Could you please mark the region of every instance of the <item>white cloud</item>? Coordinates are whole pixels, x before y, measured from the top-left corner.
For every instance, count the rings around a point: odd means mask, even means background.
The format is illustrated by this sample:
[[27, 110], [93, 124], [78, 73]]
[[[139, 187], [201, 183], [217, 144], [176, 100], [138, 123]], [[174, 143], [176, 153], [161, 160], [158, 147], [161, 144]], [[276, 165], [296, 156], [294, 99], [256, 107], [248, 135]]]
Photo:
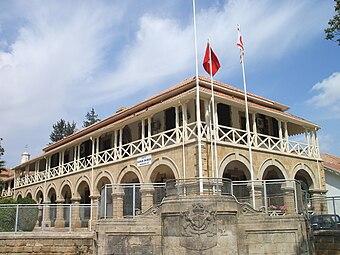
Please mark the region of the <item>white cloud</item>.
[[[39, 1], [30, 1], [29, 3], [17, 4], [8, 12], [14, 15], [6, 15], [0, 11], [0, 33], [4, 31], [3, 26], [17, 20], [8, 20], [13, 16], [22, 20], [15, 25], [17, 37], [6, 40], [1, 37], [0, 58], [0, 78], [1, 100], [7, 102], [0, 105], [0, 111], [6, 123], [0, 126], [0, 134], [3, 138], [8, 158], [17, 158], [26, 143], [32, 148], [33, 154], [37, 154], [47, 141], [51, 126], [56, 120], [62, 117], [68, 120], [81, 119], [85, 110], [98, 104], [104, 104], [143, 91], [161, 90], [157, 86], [164, 87], [195, 74], [193, 32], [191, 16], [191, 1], [185, 9], [182, 1], [176, 1], [177, 9], [173, 1], [169, 1], [172, 11], [177, 13], [164, 16], [165, 11], [154, 2], [146, 3], [141, 9], [148, 12], [134, 11], [136, 2], [108, 1], [51, 1], [44, 5]], [[236, 37], [236, 24], [241, 23], [246, 49], [246, 61], [253, 63], [262, 63], [274, 58], [285, 57], [290, 51], [298, 49], [321, 31], [328, 17], [327, 4], [310, 1], [244, 1], [229, 1], [220, 5], [216, 2], [204, 9], [199, 7], [202, 2], [197, 1], [197, 19], [199, 63], [200, 69], [207, 37], [209, 37], [223, 67], [216, 77], [221, 80], [239, 67], [238, 51], [235, 45]], [[185, 18], [179, 20], [180, 13]], [[128, 100], [127, 105], [135, 103]], [[6, 18], [6, 22], [1, 23]]]
[[318, 140], [321, 154], [322, 153], [328, 153], [332, 151], [334, 144], [334, 140], [331, 135], [325, 133], [321, 131], [318, 135]]
[[326, 108], [332, 110], [335, 114], [339, 116], [340, 112], [340, 72], [335, 72], [337, 73], [334, 73], [330, 76], [319, 82], [314, 85], [312, 89], [313, 91], [317, 91], [319, 94], [311, 98], [309, 101], [311, 103], [316, 107], [319, 108]]

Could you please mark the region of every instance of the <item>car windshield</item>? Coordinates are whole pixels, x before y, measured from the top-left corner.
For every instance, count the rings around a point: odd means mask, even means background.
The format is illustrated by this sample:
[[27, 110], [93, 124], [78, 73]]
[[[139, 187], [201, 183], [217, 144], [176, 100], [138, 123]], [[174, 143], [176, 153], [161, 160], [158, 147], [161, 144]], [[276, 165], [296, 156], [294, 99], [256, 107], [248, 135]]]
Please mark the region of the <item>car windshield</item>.
[[314, 216], [311, 218], [311, 222], [313, 229], [335, 229], [339, 228], [340, 224], [340, 217], [337, 215], [316, 215], [318, 216]]

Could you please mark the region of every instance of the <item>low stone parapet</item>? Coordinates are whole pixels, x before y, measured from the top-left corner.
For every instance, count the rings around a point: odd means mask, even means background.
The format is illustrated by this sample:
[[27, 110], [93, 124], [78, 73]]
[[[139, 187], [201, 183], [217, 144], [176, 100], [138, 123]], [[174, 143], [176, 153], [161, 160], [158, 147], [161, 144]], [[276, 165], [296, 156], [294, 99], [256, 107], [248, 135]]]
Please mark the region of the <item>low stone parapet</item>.
[[38, 255], [47, 254], [78, 255], [84, 255], [93, 254], [93, 243], [94, 233], [37, 233], [31, 232], [25, 233], [21, 233], [0, 233], [0, 254], [12, 255], [19, 254], [34, 254]]

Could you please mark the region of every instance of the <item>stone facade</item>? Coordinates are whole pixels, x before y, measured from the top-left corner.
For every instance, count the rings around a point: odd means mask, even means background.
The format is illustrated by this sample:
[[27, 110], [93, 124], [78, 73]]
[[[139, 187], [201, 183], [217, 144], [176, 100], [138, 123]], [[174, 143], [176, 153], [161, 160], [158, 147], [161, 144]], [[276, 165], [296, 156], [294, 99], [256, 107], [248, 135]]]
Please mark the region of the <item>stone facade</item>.
[[[249, 113], [251, 130], [246, 131], [243, 93], [237, 89], [216, 81], [215, 87], [216, 107], [212, 107], [209, 79], [200, 77], [200, 102], [196, 100], [196, 79], [189, 79], [178, 85], [130, 108], [125, 109], [108, 118], [45, 148], [43, 155], [23, 163], [16, 168], [14, 198], [30, 196], [39, 203], [46, 204], [42, 229], [47, 228], [62, 232], [65, 227], [72, 230], [87, 229], [96, 232], [95, 251], [98, 255], [113, 254], [313, 254], [309, 240], [308, 228], [302, 215], [306, 212], [306, 202], [311, 197], [323, 197], [325, 193], [325, 174], [321, 166], [316, 131], [320, 128], [315, 124], [286, 113], [287, 107], [276, 102], [249, 94]], [[156, 184], [167, 183], [166, 189], [159, 200], [155, 199]], [[324, 204], [320, 198], [313, 206], [317, 213], [326, 211]], [[306, 143], [291, 141], [291, 136], [305, 134]], [[65, 213], [65, 207], [71, 204], [72, 214]], [[196, 110], [196, 102], [200, 105], [200, 116]], [[179, 189], [171, 193], [170, 184]], [[180, 190], [181, 185], [195, 180]], [[230, 185], [224, 191], [224, 184]], [[210, 109], [217, 109], [213, 114]]]
[[165, 199], [161, 206], [157, 208], [150, 214], [141, 216], [135, 219], [109, 220], [100, 220], [97, 226], [98, 235], [95, 254], [162, 254], [166, 255], [179, 254], [186, 254], [190, 255], [199, 254], [205, 255], [220, 254], [238, 254], [242, 255], [255, 254], [264, 254], [307, 255], [314, 254], [313, 245], [311, 241], [310, 230], [305, 218], [300, 215], [269, 216], [248, 206], [237, 203], [232, 196], [194, 196], [190, 197]]
[[10, 255], [17, 254], [24, 255], [28, 254], [47, 255], [57, 254], [72, 255], [88, 255], [93, 254], [93, 233], [70, 233], [72, 234], [64, 233], [33, 233], [18, 233], [14, 234], [0, 234], [0, 255]]

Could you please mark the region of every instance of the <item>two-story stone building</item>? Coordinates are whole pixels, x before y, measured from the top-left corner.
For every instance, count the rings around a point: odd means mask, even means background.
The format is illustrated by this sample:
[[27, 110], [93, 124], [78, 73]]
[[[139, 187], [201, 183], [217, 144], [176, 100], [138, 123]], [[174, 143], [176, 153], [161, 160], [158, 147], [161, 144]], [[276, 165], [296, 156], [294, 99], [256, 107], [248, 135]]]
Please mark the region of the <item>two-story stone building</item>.
[[[174, 201], [174, 197], [189, 195], [193, 182], [198, 181], [192, 211], [185, 209], [179, 217], [191, 223], [189, 215], [203, 215], [211, 213], [205, 220], [217, 217], [222, 210], [231, 213], [236, 217], [241, 210], [267, 214], [280, 206], [281, 215], [295, 214], [298, 219], [302, 212], [303, 202], [306, 197], [321, 197], [325, 191], [325, 178], [323, 170], [320, 166], [320, 156], [317, 135], [319, 126], [307, 120], [292, 115], [286, 112], [289, 108], [284, 105], [248, 92], [251, 150], [253, 161], [253, 174], [251, 171], [247, 138], [244, 91], [217, 81], [214, 82], [214, 108], [211, 104], [211, 87], [210, 80], [204, 77], [199, 77], [199, 111], [197, 110], [196, 77], [185, 80], [177, 85], [131, 107], [121, 109], [111, 116], [43, 149], [43, 154], [15, 167], [14, 198], [29, 196], [41, 204], [74, 205], [91, 205], [87, 211], [72, 215], [72, 223], [74, 227], [85, 226], [105, 234], [105, 244], [98, 242], [98, 251], [110, 251], [110, 239], [105, 231], [105, 224], [115, 224], [113, 219], [121, 219], [116, 227], [116, 233], [128, 232], [123, 225], [150, 214], [152, 208], [161, 211], [160, 221], [150, 223], [158, 234], [147, 234], [143, 236], [157, 236], [148, 247], [154, 252], [161, 250], [172, 245], [195, 251], [214, 249], [219, 245], [210, 245], [192, 248], [192, 244], [199, 240], [194, 238], [186, 243], [172, 241], [168, 224], [178, 226], [163, 215], [172, 215], [166, 201]], [[225, 206], [231, 202], [220, 201], [222, 207], [218, 209], [206, 209], [204, 200], [214, 194], [225, 195], [239, 205], [246, 204], [250, 207]], [[66, 224], [65, 210], [58, 210], [53, 213], [46, 213], [44, 219], [47, 226], [62, 227]], [[251, 242], [246, 245], [240, 241], [240, 245], [234, 249], [244, 252], [252, 246]], [[300, 243], [301, 229], [290, 239]], [[312, 205], [317, 212], [325, 210], [321, 203]], [[241, 237], [235, 228], [229, 233], [237, 239]], [[200, 168], [198, 144], [201, 144], [202, 164]], [[275, 225], [275, 218], [260, 218], [270, 222]], [[136, 226], [148, 225], [147, 220], [139, 224], [135, 221]], [[281, 238], [277, 231], [271, 230], [275, 237]], [[245, 229], [244, 235], [248, 230], [239, 222], [240, 229]], [[275, 199], [275, 194], [280, 194], [282, 199]], [[99, 197], [100, 212], [96, 209]], [[196, 234], [202, 238], [201, 228]], [[198, 120], [196, 112], [200, 112], [200, 123]], [[218, 230], [214, 235], [224, 236]], [[164, 254], [170, 254], [170, 247], [166, 252], [163, 250]], [[185, 190], [179, 189], [181, 185], [186, 186]], [[123, 187], [133, 187], [128, 191]], [[216, 125], [212, 124], [214, 115]], [[173, 210], [182, 210], [175, 206]], [[233, 238], [226, 242], [233, 243]], [[298, 135], [299, 141], [293, 139]], [[163, 244], [156, 245], [157, 240]], [[183, 252], [180, 248], [175, 252]], [[166, 181], [165, 194], [163, 189]], [[118, 227], [125, 230], [117, 231]], [[183, 207], [188, 202], [182, 202]], [[282, 193], [275, 193], [278, 189]]]

